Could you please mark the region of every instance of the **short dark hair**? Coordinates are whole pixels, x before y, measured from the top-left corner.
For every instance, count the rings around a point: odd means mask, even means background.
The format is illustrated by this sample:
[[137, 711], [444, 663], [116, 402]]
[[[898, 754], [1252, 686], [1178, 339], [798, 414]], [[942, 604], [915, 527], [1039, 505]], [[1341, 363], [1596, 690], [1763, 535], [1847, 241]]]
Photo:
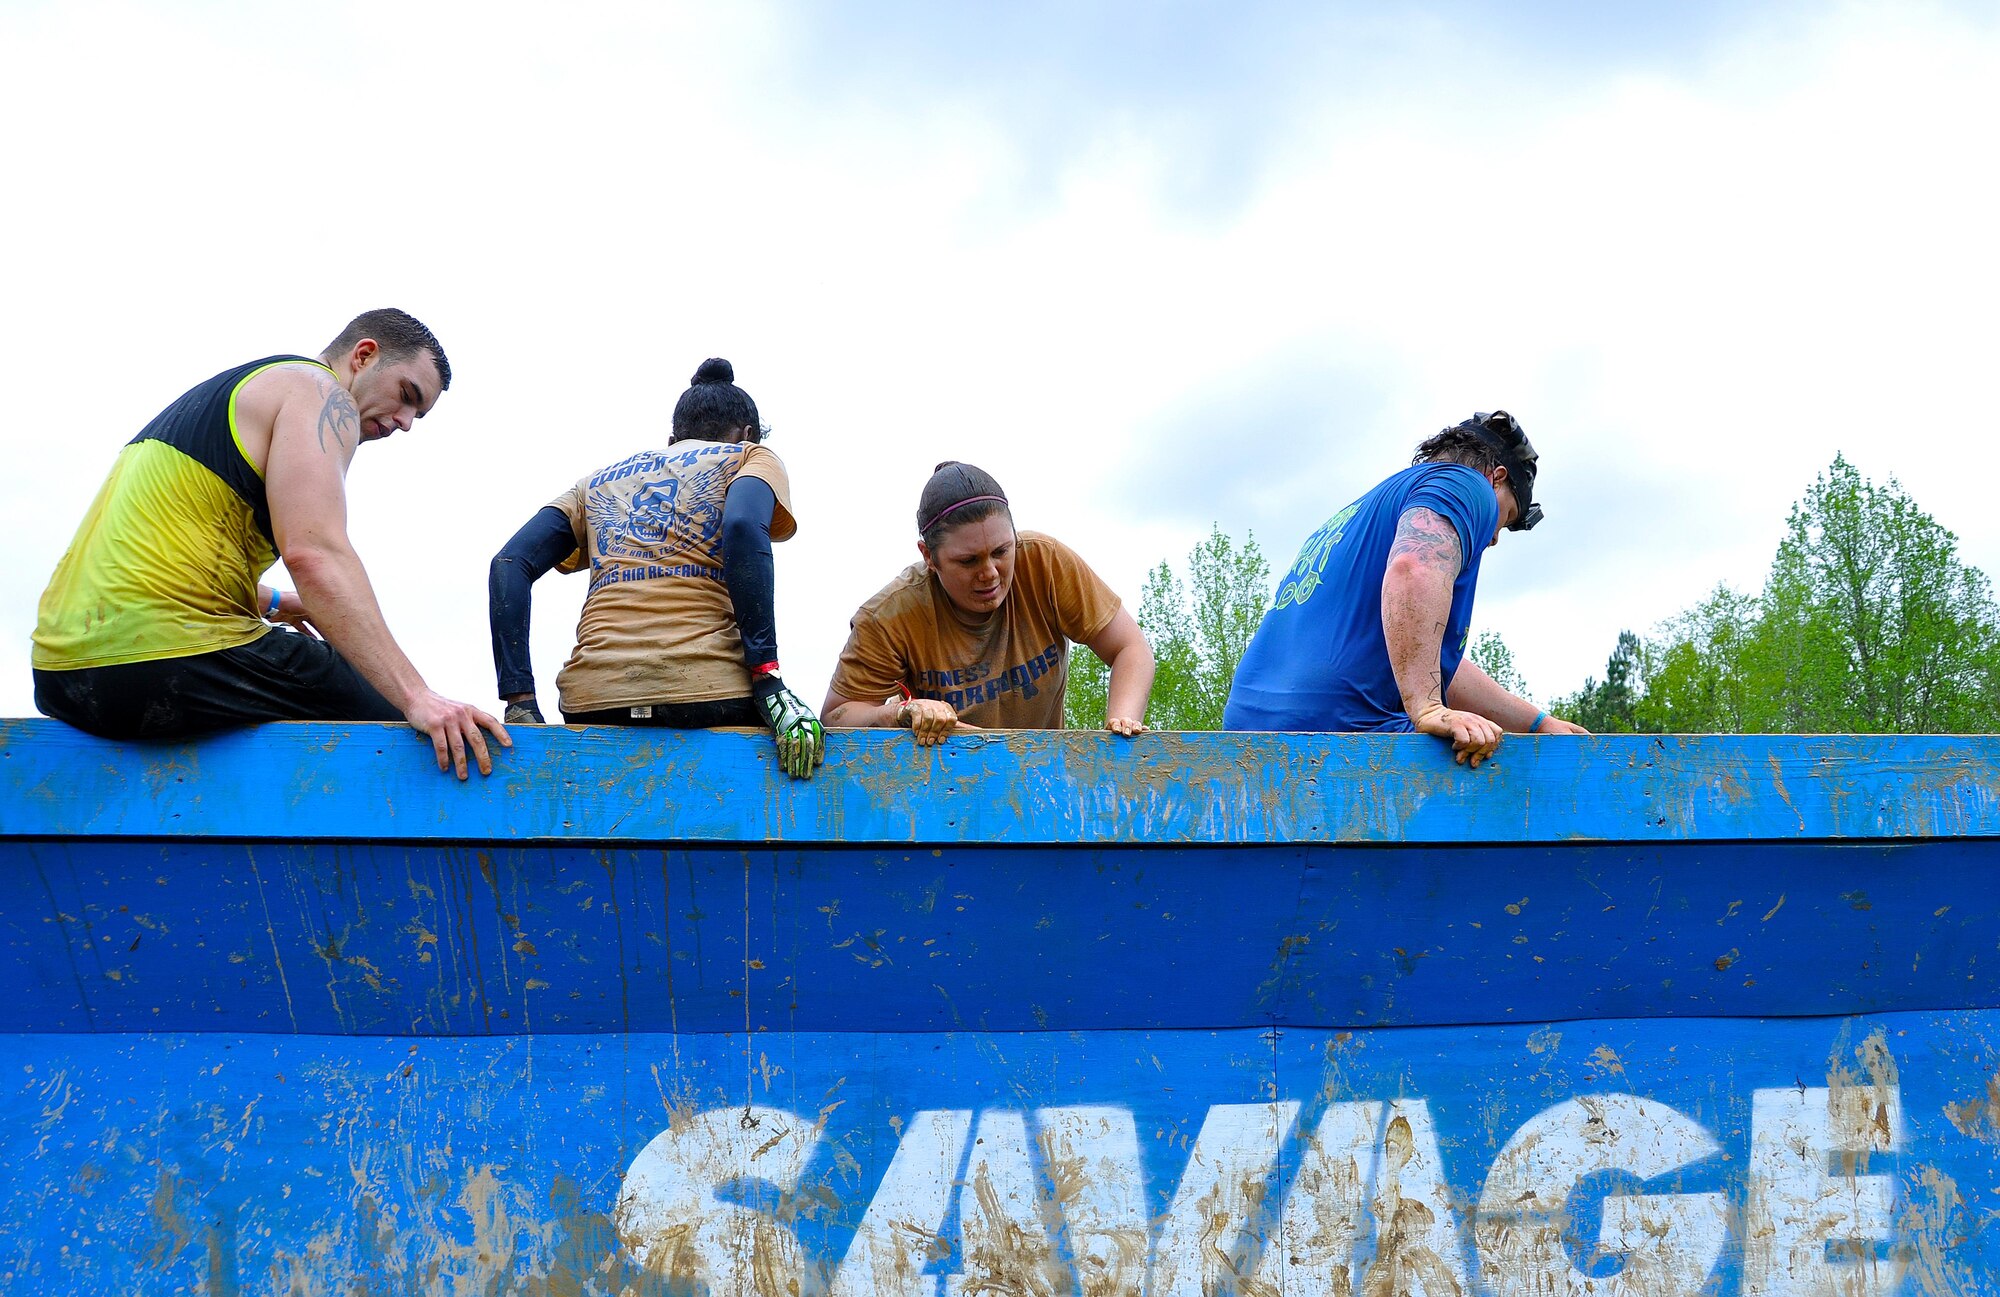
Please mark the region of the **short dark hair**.
[[324, 350], [321, 356], [338, 357], [366, 338], [377, 342], [385, 359], [400, 360], [421, 352], [428, 352], [433, 361], [440, 380], [440, 391], [450, 389], [451, 367], [442, 347], [430, 329], [408, 313], [396, 308], [379, 308], [357, 315]]
[[1444, 429], [1421, 442], [1412, 459], [1412, 464], [1433, 463], [1457, 463], [1486, 475], [1494, 468], [1503, 466], [1503, 461], [1489, 442], [1465, 424]]
[[991, 475], [974, 466], [955, 461], [945, 461], [936, 466], [922, 493], [917, 514], [919, 534], [927, 548], [935, 549], [947, 533], [959, 526], [979, 521], [998, 514], [1011, 515], [1005, 492]]
[[702, 362], [690, 380], [691, 386], [679, 397], [672, 416], [670, 441], [686, 439], [714, 440], [746, 425], [752, 429], [750, 441], [761, 441], [765, 432], [754, 400], [734, 382], [733, 366], [727, 359], [711, 358]]

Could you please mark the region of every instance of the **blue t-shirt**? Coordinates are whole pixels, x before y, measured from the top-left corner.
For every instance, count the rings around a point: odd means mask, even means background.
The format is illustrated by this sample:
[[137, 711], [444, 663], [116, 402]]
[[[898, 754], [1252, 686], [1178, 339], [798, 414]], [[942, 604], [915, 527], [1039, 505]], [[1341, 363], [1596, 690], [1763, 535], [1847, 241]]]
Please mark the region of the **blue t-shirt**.
[[1410, 508], [1425, 507], [1450, 520], [1458, 531], [1464, 560], [1456, 580], [1440, 657], [1441, 677], [1448, 687], [1465, 652], [1480, 561], [1495, 534], [1499, 514], [1494, 489], [1484, 476], [1463, 465], [1426, 463], [1399, 472], [1329, 519], [1305, 544], [1292, 568], [1281, 579], [1274, 606], [1261, 622], [1236, 672], [1224, 718], [1225, 729], [1253, 731], [1371, 731], [1412, 729], [1390, 664], [1381, 614], [1382, 583], [1400, 518]]

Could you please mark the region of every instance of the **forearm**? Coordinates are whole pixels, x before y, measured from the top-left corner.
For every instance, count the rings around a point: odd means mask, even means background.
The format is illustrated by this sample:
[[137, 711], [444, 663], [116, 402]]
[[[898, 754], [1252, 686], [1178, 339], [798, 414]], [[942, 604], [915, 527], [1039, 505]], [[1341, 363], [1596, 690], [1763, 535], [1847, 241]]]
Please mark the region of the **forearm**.
[[1143, 639], [1119, 651], [1109, 663], [1106, 717], [1143, 721], [1155, 675], [1155, 661], [1149, 646]]
[[1385, 572], [1382, 594], [1382, 617], [1385, 641], [1392, 670], [1407, 715], [1413, 719], [1446, 706], [1441, 667], [1441, 646], [1450, 611], [1451, 582], [1447, 573], [1411, 562], [1396, 559]]
[[895, 728], [903, 725], [901, 700], [877, 704], [829, 696], [821, 712], [824, 725], [857, 728]]
[[1471, 659], [1462, 660], [1447, 689], [1447, 703], [1452, 708], [1471, 711], [1493, 721], [1509, 731], [1519, 733], [1529, 732], [1541, 710], [1536, 705], [1505, 690]]
[[285, 555], [285, 559], [308, 617], [337, 651], [393, 705], [406, 711], [412, 699], [427, 689], [424, 679], [391, 636], [361, 560], [350, 548], [328, 548]]

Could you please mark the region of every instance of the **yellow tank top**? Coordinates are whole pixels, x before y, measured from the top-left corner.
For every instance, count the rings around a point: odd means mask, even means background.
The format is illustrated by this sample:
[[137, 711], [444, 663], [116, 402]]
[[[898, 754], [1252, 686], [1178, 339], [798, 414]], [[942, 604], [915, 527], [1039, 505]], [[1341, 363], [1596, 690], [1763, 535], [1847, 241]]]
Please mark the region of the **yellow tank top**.
[[250, 377], [280, 363], [319, 363], [300, 356], [270, 357], [225, 371], [183, 395], [123, 449], [41, 597], [31, 663], [38, 669], [59, 671], [188, 656], [240, 646], [270, 631], [257, 606], [257, 580], [277, 559], [262, 476], [244, 452], [235, 425], [235, 394]]

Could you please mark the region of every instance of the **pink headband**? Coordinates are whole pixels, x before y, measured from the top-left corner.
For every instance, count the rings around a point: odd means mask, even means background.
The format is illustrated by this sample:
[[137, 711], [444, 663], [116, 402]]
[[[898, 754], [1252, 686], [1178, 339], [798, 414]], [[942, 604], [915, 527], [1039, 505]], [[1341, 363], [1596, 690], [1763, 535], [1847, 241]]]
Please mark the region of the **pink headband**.
[[957, 502], [946, 507], [920, 526], [920, 533], [926, 533], [942, 519], [959, 509], [975, 503], [991, 501], [1007, 504], [1006, 497], [998, 495], [978, 495]]

